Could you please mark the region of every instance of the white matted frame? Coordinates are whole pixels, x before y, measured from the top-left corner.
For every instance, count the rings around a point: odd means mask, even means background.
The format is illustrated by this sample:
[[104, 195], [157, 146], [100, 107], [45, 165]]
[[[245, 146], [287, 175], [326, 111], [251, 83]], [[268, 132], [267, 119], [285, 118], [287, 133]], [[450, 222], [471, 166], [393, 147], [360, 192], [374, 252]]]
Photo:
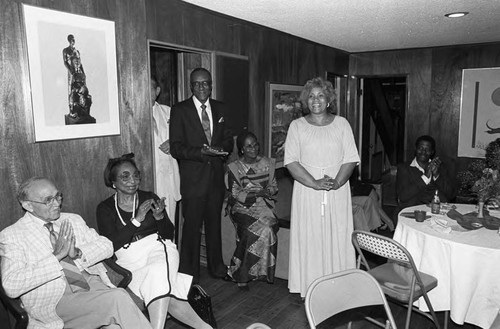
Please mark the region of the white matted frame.
[[459, 157], [485, 158], [485, 149], [490, 142], [500, 137], [500, 68], [483, 68], [479, 69], [463, 69], [462, 84], [458, 154]]
[[[115, 30], [114, 22], [106, 20], [88, 17], [22, 4], [29, 64], [33, 118], [36, 142], [101, 136], [120, 135], [120, 130], [116, 57]], [[70, 39], [74, 40], [74, 48], [70, 48]], [[66, 63], [72, 64], [67, 68]]]
[[276, 159], [276, 168], [283, 167], [284, 153], [284, 145], [290, 123], [295, 119], [303, 115], [300, 99], [300, 94], [304, 86], [284, 84], [279, 84], [267, 82], [266, 85], [266, 125], [267, 129], [266, 138], [266, 155]]

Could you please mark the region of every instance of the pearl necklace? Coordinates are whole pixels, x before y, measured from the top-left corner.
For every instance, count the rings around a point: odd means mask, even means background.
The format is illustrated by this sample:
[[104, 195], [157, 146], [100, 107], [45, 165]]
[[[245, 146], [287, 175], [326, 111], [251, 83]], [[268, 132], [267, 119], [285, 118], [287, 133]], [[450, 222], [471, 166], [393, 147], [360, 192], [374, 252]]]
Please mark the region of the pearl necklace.
[[[115, 193], [114, 198], [115, 204], [115, 208], [120, 220], [125, 227], [126, 225], [126, 224], [122, 217], [120, 212], [118, 208], [117, 193]], [[131, 220], [135, 219], [136, 201], [136, 199], [137, 193], [134, 194], [133, 204], [133, 208]]]

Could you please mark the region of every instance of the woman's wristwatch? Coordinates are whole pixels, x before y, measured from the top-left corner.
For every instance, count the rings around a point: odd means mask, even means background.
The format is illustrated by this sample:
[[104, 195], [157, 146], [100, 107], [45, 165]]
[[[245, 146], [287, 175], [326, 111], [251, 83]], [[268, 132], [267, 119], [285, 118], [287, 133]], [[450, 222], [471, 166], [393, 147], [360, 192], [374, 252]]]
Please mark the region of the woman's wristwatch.
[[134, 226], [139, 227], [141, 226], [141, 222], [137, 221], [134, 217], [132, 219], [131, 217], [131, 222]]

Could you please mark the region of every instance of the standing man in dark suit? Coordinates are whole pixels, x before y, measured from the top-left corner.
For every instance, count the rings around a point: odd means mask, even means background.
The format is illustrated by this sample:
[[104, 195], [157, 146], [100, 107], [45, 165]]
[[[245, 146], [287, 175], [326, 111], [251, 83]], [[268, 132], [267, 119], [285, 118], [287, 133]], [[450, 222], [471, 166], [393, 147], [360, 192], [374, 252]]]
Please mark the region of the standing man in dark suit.
[[221, 213], [225, 190], [223, 164], [225, 157], [233, 149], [233, 139], [232, 134], [225, 120], [225, 107], [222, 103], [210, 98], [212, 87], [212, 80], [210, 72], [202, 68], [196, 68], [191, 72], [190, 79], [192, 97], [182, 102], [176, 104], [172, 107], [170, 127], [170, 151], [172, 156], [178, 160], [180, 175], [181, 193], [183, 197], [182, 203], [183, 221], [179, 271], [193, 276], [193, 282], [199, 282], [201, 226], [204, 221], [208, 269], [212, 277], [227, 278], [227, 267], [223, 264], [221, 241]]

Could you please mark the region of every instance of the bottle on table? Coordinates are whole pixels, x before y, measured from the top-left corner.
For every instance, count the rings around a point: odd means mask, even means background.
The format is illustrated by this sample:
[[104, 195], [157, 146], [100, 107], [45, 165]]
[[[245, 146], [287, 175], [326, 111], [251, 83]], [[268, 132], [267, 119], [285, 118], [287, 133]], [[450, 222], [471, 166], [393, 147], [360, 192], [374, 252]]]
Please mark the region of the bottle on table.
[[431, 203], [431, 213], [435, 214], [439, 214], [440, 212], [440, 199], [438, 194], [438, 190], [436, 190]]

